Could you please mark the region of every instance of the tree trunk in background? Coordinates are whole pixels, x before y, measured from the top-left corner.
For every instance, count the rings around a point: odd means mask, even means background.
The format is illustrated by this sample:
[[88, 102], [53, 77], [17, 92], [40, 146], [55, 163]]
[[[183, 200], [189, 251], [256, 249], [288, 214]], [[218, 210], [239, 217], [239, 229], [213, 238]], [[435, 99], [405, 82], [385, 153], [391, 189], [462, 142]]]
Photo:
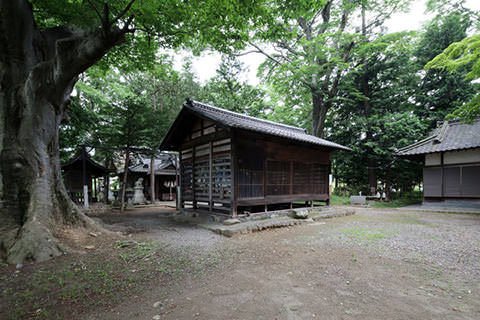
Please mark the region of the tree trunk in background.
[[127, 185], [128, 179], [128, 170], [130, 158], [130, 148], [131, 147], [127, 146], [126, 151], [124, 169], [123, 180], [121, 194], [121, 198], [120, 211], [123, 212], [125, 208], [125, 198]]
[[386, 198], [385, 200], [389, 201], [391, 197], [390, 191], [391, 187], [391, 168], [389, 165], [386, 169], [386, 179], [385, 188]]
[[154, 155], [152, 155], [150, 161], [150, 187], [151, 199], [152, 203], [156, 200], [155, 193], [155, 169], [154, 167], [155, 159]]
[[328, 109], [330, 108], [331, 104], [329, 101], [325, 102], [323, 95], [319, 94], [312, 90], [312, 102], [313, 106], [312, 119], [312, 135], [322, 138], [324, 137], [325, 122]]
[[26, 260], [40, 261], [63, 254], [66, 249], [56, 237], [65, 225], [94, 226], [92, 220], [85, 216], [68, 196], [61, 175], [59, 156], [59, 125], [65, 118], [70, 94], [79, 74], [96, 62], [112, 47], [122, 41], [124, 34], [115, 29], [106, 38], [105, 34], [84, 32], [63, 27], [57, 27], [39, 31], [35, 25], [31, 4], [25, 0], [0, 1], [0, 253], [10, 263], [21, 263]]
[[[370, 115], [371, 103], [370, 99], [371, 95], [371, 90], [369, 84], [368, 63], [364, 57], [362, 60], [363, 65], [362, 86], [362, 92], [365, 97], [364, 104], [365, 116], [368, 121]], [[367, 166], [369, 189], [370, 195], [375, 196], [377, 192], [377, 186], [376, 165], [374, 159], [372, 159], [371, 154], [374, 154], [372, 149], [371, 152], [367, 153]], [[365, 41], [367, 41], [366, 18], [366, 12], [365, 7], [366, 6], [362, 5], [361, 18], [362, 16], [362, 34], [364, 37]], [[373, 138], [372, 134], [370, 130], [370, 126], [368, 126], [366, 130], [366, 139], [369, 143]]]

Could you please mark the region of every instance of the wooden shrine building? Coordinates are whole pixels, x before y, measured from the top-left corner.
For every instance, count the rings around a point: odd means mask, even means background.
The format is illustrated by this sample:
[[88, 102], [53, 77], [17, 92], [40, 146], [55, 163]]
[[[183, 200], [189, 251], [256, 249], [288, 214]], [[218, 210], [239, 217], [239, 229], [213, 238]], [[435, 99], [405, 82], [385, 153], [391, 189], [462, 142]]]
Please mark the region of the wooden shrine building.
[[329, 184], [330, 162], [330, 152], [337, 150], [351, 150], [346, 147], [308, 134], [303, 129], [247, 116], [188, 99], [160, 145], [161, 150], [178, 151], [180, 159], [180, 208], [189, 208], [232, 217], [308, 205], [313, 206], [314, 201], [322, 201], [328, 204], [330, 199]]
[[[155, 156], [153, 166], [155, 176], [154, 189], [154, 200], [168, 201], [175, 200], [176, 196], [177, 170], [177, 158], [176, 154], [166, 153], [163, 152]], [[133, 188], [136, 182], [139, 178], [143, 178], [143, 185], [146, 191], [145, 197], [152, 202], [152, 197], [150, 193], [150, 183], [151, 163], [151, 159], [146, 157], [140, 157], [137, 162], [129, 166], [128, 171], [127, 188]], [[116, 174], [118, 174], [119, 181], [123, 181], [124, 171], [122, 170]]]
[[480, 200], [480, 120], [472, 124], [467, 124], [456, 121], [444, 121], [438, 124], [437, 128], [426, 138], [416, 143], [398, 150], [397, 155], [407, 159], [419, 161], [424, 163], [423, 173], [424, 189], [424, 200], [470, 199], [476, 201]]
[[91, 158], [84, 147], [76, 152], [74, 156], [67, 162], [61, 165], [64, 183], [68, 193], [73, 201], [78, 204], [82, 204], [88, 208], [88, 203], [97, 202], [100, 197], [103, 199], [107, 199], [106, 195], [100, 195], [101, 188], [99, 178], [102, 178], [102, 180], [107, 187], [103, 190], [108, 190], [109, 173], [116, 171], [107, 168], [99, 164], [92, 159]]

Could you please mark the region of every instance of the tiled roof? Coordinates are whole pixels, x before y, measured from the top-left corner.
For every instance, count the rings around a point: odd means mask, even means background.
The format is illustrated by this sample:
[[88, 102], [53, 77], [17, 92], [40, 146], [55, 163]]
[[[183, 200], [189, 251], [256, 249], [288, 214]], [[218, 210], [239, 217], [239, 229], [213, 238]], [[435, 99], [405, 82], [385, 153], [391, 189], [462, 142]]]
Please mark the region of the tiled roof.
[[[155, 174], [164, 174], [171, 171], [173, 174], [175, 171], [175, 169], [166, 169], [171, 166], [175, 167], [175, 156], [167, 154], [162, 156], [159, 158], [154, 158], [154, 168]], [[142, 173], [150, 173], [150, 167], [151, 159], [147, 158], [141, 157], [138, 162], [139, 163], [129, 166], [129, 172]], [[123, 170], [118, 173], [119, 174], [123, 173]]]
[[467, 149], [480, 147], [480, 119], [478, 121], [472, 124], [467, 124], [456, 121], [444, 121], [441, 127], [435, 129], [431, 135], [427, 138], [409, 146], [403, 148], [397, 151], [397, 155], [402, 156], [410, 156], [431, 153], [446, 151]]
[[100, 164], [94, 161], [87, 152], [83, 149], [79, 149], [67, 162], [61, 164], [61, 169], [66, 169], [71, 166], [75, 165], [76, 162], [81, 162], [85, 157], [86, 162], [90, 164], [95, 170], [100, 171], [106, 173], [115, 171], [115, 169], [111, 169], [107, 168]]
[[342, 145], [323, 139], [307, 134], [305, 129], [277, 123], [270, 121], [252, 117], [223, 109], [199, 102], [190, 100], [183, 106], [195, 113], [208, 118], [225, 126], [233, 128], [243, 129], [276, 136], [317, 145], [334, 149], [351, 150], [351, 149]]

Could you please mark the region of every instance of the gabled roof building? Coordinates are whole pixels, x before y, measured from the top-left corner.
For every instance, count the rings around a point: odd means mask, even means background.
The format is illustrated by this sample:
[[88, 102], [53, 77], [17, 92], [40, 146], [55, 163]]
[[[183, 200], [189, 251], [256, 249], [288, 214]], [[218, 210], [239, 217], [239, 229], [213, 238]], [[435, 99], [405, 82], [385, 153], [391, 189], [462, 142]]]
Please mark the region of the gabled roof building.
[[[155, 176], [154, 189], [155, 194], [152, 200], [160, 200], [164, 201], [171, 200], [175, 200], [177, 177], [177, 155], [163, 152], [155, 156], [153, 167]], [[134, 186], [136, 181], [141, 177], [143, 180], [143, 185], [145, 189], [145, 196], [151, 201], [152, 199], [150, 186], [151, 184], [150, 176], [151, 170], [151, 159], [147, 157], [141, 156], [137, 160], [135, 164], [129, 166], [128, 171], [127, 188]], [[123, 181], [123, 170], [118, 172], [119, 180]]]
[[472, 124], [467, 124], [457, 121], [445, 121], [439, 124], [429, 137], [411, 145], [398, 150], [397, 155], [401, 157], [424, 162], [423, 176], [424, 180], [424, 198], [427, 200], [438, 200], [450, 198], [480, 198], [480, 119]]
[[312, 205], [317, 201], [329, 202], [330, 198], [329, 188], [330, 152], [338, 150], [350, 150], [346, 147], [308, 134], [304, 129], [281, 124], [236, 113], [188, 99], [162, 142], [160, 149], [179, 152], [180, 164], [181, 207], [232, 217], [300, 206]]
[[74, 202], [81, 203], [87, 208], [89, 202], [96, 202], [99, 197], [103, 196], [103, 200], [107, 198], [99, 193], [101, 188], [99, 181], [100, 179], [105, 183], [108, 179], [109, 174], [115, 171], [115, 169], [109, 169], [94, 161], [86, 151], [84, 147], [82, 147], [66, 162], [61, 165], [64, 183], [68, 193]]

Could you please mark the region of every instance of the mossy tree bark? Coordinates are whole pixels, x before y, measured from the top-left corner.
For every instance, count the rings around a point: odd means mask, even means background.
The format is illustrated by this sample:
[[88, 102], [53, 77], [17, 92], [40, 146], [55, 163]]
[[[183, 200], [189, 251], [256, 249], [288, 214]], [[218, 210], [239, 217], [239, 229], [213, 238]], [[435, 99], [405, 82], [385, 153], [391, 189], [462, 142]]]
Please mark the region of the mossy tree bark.
[[71, 92], [79, 74], [95, 63], [113, 47], [123, 41], [125, 33], [129, 32], [128, 25], [120, 29], [108, 21], [104, 21], [101, 28], [88, 32], [69, 26], [61, 26], [39, 31], [35, 23], [31, 4], [25, 0], [0, 1], [0, 204], [0, 250], [9, 263], [20, 263], [26, 260], [40, 261], [62, 254], [66, 249], [56, 237], [56, 230], [67, 225], [93, 226], [92, 221], [81, 212], [68, 196], [61, 177], [58, 147], [59, 124], [67, 118], [67, 109]]

